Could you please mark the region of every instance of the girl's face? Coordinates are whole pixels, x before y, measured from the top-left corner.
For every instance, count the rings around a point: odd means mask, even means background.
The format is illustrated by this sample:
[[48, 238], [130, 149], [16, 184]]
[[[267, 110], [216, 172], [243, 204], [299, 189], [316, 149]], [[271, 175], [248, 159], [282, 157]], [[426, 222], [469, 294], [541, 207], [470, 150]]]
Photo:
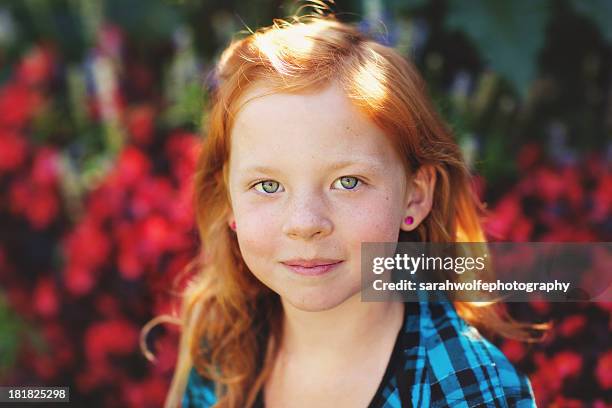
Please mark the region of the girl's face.
[[[402, 163], [382, 131], [355, 108], [337, 85], [332, 85], [314, 94], [275, 94], [258, 97], [247, 102], [238, 113], [231, 134], [231, 154], [229, 166], [229, 190], [232, 202], [231, 220], [235, 220], [238, 243], [245, 263], [259, 280], [296, 308], [313, 311], [330, 309], [359, 294], [361, 285], [361, 242], [397, 242], [406, 207], [407, 177]], [[247, 93], [244, 100], [265, 93], [266, 88], [259, 86]], [[315, 264], [336, 264], [332, 266], [308, 267], [308, 261]]]

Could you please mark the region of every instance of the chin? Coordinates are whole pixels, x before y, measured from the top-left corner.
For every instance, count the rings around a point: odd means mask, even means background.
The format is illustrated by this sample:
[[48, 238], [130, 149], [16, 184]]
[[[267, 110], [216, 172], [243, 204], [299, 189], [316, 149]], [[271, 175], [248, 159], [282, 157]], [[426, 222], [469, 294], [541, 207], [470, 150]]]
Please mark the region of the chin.
[[311, 312], [319, 312], [333, 309], [341, 304], [354, 295], [355, 294], [348, 293], [343, 296], [343, 294], [332, 290], [325, 290], [325, 293], [293, 294], [286, 296], [281, 296], [283, 300], [299, 310]]

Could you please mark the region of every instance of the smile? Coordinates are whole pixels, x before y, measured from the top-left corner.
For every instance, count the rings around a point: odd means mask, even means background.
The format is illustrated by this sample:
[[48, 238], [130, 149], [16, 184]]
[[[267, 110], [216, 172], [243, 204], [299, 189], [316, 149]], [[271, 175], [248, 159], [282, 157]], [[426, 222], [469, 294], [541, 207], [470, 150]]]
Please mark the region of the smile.
[[286, 262], [282, 262], [282, 264], [295, 273], [306, 276], [317, 276], [322, 275], [328, 273], [333, 270], [340, 265], [344, 261], [288, 261]]

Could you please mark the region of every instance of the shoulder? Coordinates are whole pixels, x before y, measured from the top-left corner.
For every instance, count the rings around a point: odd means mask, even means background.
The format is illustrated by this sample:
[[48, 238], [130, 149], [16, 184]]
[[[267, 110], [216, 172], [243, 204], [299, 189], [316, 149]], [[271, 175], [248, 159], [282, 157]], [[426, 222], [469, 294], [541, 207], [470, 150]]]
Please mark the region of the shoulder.
[[212, 406], [216, 401], [214, 385], [212, 381], [202, 378], [193, 366], [189, 374], [189, 378], [183, 398], [182, 405], [183, 408], [204, 408]]
[[461, 406], [471, 407], [476, 406], [490, 406], [531, 407], [535, 406], [533, 394], [528, 378], [517, 370], [497, 347], [487, 340], [473, 327], [469, 325], [457, 315], [451, 302], [429, 302], [426, 306], [422, 305], [421, 330], [426, 362], [425, 367], [430, 389], [429, 395], [432, 406], [451, 406], [461, 402]]

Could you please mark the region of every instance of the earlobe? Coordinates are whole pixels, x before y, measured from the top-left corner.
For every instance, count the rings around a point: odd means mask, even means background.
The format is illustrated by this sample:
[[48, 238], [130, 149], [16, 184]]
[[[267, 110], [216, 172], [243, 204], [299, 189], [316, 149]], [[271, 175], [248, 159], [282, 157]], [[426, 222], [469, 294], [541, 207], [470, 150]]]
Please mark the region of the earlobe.
[[231, 230], [236, 231], [236, 222], [232, 211], [230, 209], [229, 213], [226, 218], [227, 222], [228, 225]]
[[417, 228], [430, 212], [432, 207], [436, 180], [436, 169], [432, 166], [421, 166], [410, 180], [407, 189], [406, 205], [402, 222], [401, 229], [405, 231], [411, 231]]

